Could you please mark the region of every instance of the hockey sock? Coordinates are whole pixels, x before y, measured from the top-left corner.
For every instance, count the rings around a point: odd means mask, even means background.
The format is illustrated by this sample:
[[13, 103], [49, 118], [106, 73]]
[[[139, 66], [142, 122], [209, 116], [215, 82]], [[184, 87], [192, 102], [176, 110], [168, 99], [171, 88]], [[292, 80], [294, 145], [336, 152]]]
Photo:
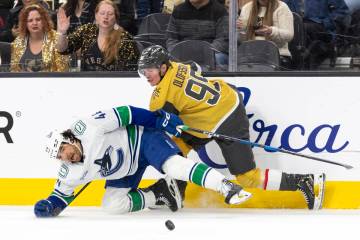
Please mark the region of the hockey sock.
[[270, 169], [266, 169], [264, 173], [264, 177], [263, 188], [265, 190], [280, 190], [280, 186], [282, 181], [282, 172], [277, 170]]
[[128, 193], [128, 196], [130, 200], [130, 203], [129, 212], [133, 212], [141, 210], [145, 208], [150, 207], [155, 205], [155, 197], [153, 192], [152, 191], [146, 192], [144, 192], [139, 189], [135, 190], [133, 190]]
[[176, 155], [171, 157], [164, 163], [163, 167], [163, 171], [171, 177], [175, 179], [192, 182], [202, 187], [216, 191], [219, 191], [221, 187], [222, 181], [225, 177], [220, 173], [214, 169], [202, 163], [196, 163], [189, 159], [184, 158], [178, 155]]
[[286, 173], [276, 170], [271, 169], [267, 169], [265, 170], [264, 183], [264, 189], [266, 190], [270, 190], [291, 191], [295, 191], [298, 189], [297, 184], [299, 181], [304, 175], [300, 174], [290, 174]]

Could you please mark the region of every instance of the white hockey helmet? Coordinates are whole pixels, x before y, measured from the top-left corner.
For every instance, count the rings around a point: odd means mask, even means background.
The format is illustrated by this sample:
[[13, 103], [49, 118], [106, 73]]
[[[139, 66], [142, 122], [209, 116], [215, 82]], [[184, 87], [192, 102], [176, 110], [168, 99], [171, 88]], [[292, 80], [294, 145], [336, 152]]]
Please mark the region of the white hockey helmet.
[[66, 143], [70, 143], [70, 141], [69, 139], [65, 139], [63, 135], [57, 130], [53, 130], [53, 131], [49, 133], [46, 137], [46, 142], [45, 151], [50, 158], [52, 159], [56, 159], [58, 155], [59, 150], [61, 145], [61, 143], [65, 142]]

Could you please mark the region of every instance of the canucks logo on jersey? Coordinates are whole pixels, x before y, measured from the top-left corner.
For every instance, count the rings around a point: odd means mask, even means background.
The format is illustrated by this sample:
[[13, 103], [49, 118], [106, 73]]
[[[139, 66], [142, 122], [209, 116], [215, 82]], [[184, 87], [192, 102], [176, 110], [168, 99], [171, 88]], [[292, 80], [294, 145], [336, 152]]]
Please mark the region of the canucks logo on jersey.
[[105, 177], [111, 175], [116, 172], [120, 169], [124, 161], [124, 154], [122, 149], [120, 149], [116, 150], [117, 154], [116, 162], [114, 166], [111, 160], [111, 154], [113, 150], [113, 146], [109, 146], [106, 150], [104, 154], [103, 158], [95, 160], [94, 163], [100, 166], [100, 170], [99, 171], [102, 177]]

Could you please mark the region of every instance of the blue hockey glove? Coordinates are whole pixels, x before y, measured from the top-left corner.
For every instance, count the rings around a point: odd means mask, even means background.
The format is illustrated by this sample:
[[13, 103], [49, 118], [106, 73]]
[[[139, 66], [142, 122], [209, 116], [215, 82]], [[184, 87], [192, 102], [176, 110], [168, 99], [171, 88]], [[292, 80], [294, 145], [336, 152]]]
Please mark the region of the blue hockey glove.
[[53, 203], [48, 200], [41, 200], [36, 203], [34, 208], [34, 212], [37, 218], [38, 217], [52, 217], [57, 215], [54, 215], [55, 211], [55, 207]]
[[181, 130], [177, 129], [176, 127], [180, 125], [183, 125], [183, 121], [176, 115], [171, 113], [165, 112], [164, 110], [160, 110], [157, 112], [159, 115], [156, 120], [156, 128], [161, 130], [165, 130], [167, 132], [177, 137], [179, 137], [181, 134]]
[[53, 195], [52, 195], [45, 199], [41, 200], [36, 203], [34, 207], [34, 212], [37, 218], [38, 217], [54, 217], [58, 215], [67, 207], [67, 203], [66, 203], [57, 196]]

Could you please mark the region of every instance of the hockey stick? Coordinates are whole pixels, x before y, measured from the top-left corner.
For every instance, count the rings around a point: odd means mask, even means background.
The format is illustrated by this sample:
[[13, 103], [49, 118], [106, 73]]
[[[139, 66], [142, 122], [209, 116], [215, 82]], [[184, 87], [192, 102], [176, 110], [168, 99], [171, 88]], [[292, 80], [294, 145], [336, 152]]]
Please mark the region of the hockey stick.
[[[45, 217], [53, 216], [57, 216], [67, 207], [74, 202], [74, 201], [88, 186], [91, 182], [91, 181], [87, 183], [74, 195], [74, 198], [70, 201], [72, 202], [70, 202], [63, 208], [59, 207], [55, 207], [52, 212], [51, 215]], [[43, 215], [42, 217], [44, 217]]]
[[321, 158], [316, 157], [299, 153], [294, 152], [274, 147], [262, 144], [257, 143], [242, 139], [225, 135], [220, 134], [195, 128], [192, 128], [185, 125], [181, 125], [176, 128], [179, 129], [183, 131], [191, 131], [207, 135], [210, 137], [219, 139], [224, 140], [235, 141], [239, 142], [243, 144], [259, 147], [269, 151], [280, 152], [293, 155], [310, 159], [335, 165], [337, 165], [343, 167], [347, 169], [351, 169], [354, 168], [350, 165], [345, 164], [332, 161]]
[[73, 201], [79, 196], [77, 195], [80, 195], [88, 186], [91, 182], [91, 181], [87, 183], [75, 194]]
[[91, 181], [87, 183], [74, 195], [74, 197], [70, 203], [67, 205], [69, 205], [83, 192], [88, 186], [91, 182]]

